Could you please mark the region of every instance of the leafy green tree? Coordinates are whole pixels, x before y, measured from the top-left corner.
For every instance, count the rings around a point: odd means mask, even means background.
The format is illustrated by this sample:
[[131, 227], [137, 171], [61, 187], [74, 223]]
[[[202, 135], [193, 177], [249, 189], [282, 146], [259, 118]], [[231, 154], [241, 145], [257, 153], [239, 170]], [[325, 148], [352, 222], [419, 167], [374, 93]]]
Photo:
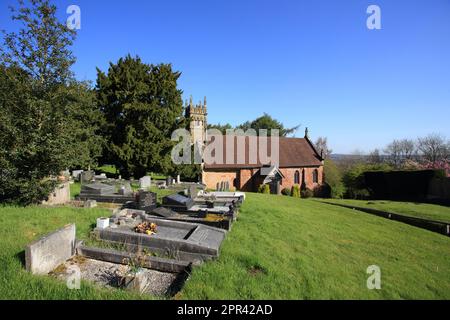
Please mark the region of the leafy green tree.
[[73, 74], [70, 68], [76, 60], [70, 49], [72, 45], [76, 35], [75, 31], [68, 29], [66, 25], [59, 22], [56, 17], [56, 6], [50, 4], [48, 0], [30, 0], [30, 5], [26, 6], [24, 0], [19, 0], [19, 8], [11, 8], [12, 14], [12, 19], [21, 22], [23, 26], [18, 32], [4, 33], [4, 49], [1, 51], [2, 59], [6, 65], [12, 65], [23, 69], [32, 76], [43, 89], [64, 83], [72, 78]]
[[260, 129], [264, 129], [268, 130], [268, 135], [272, 134], [271, 133], [271, 129], [278, 129], [280, 137], [285, 137], [294, 134], [298, 130], [299, 126], [296, 126], [292, 128], [285, 128], [283, 124], [266, 113], [262, 116], [252, 121], [248, 121], [244, 123], [237, 127], [237, 128], [245, 131], [249, 129], [255, 129], [258, 135]]
[[226, 134], [226, 130], [230, 130], [233, 129], [232, 125], [228, 123], [227, 123], [223, 125], [219, 124], [208, 124], [207, 130], [208, 129], [216, 129], [220, 131], [224, 134]]
[[65, 87], [61, 87], [63, 91], [61, 95], [63, 100], [60, 102], [66, 106], [66, 122], [72, 128], [69, 133], [72, 137], [68, 137], [74, 143], [73, 147], [67, 149], [67, 155], [71, 161], [67, 166], [71, 168], [83, 168], [96, 167], [98, 163], [97, 159], [101, 156], [105, 143], [105, 141], [101, 135], [101, 128], [106, 124], [102, 114], [98, 108], [95, 91], [91, 88], [91, 84], [87, 82], [77, 82], [73, 81]]
[[106, 123], [104, 135], [108, 142], [106, 150], [111, 163], [116, 165], [124, 177], [140, 177], [151, 171], [167, 173], [174, 169], [170, 156], [171, 150], [174, 145], [170, 138], [173, 131], [185, 126], [182, 117], [182, 91], [177, 88], [177, 81], [181, 73], [173, 70], [171, 64], [162, 64], [156, 65], [143, 63], [139, 57], [134, 58], [129, 55], [110, 65], [106, 74], [98, 69], [97, 85], [96, 89], [98, 104], [105, 117]]
[[331, 189], [331, 198], [342, 198], [344, 193], [345, 189], [344, 185], [342, 181], [342, 175], [339, 169], [334, 162], [330, 159], [326, 159], [324, 162], [324, 177], [325, 183], [327, 183]]
[[86, 86], [78, 83], [73, 79], [70, 67], [75, 60], [69, 48], [74, 38], [74, 33], [56, 19], [56, 7], [45, 0], [32, 0], [29, 7], [21, 0], [19, 9], [13, 9], [13, 19], [22, 23], [23, 27], [16, 33], [4, 33], [1, 49], [0, 74], [0, 105], [2, 109], [0, 119], [0, 201], [26, 204], [39, 202], [47, 197], [57, 183], [56, 178], [62, 170], [75, 165], [84, 165], [93, 162], [91, 157], [97, 152], [91, 146], [96, 127], [90, 122], [95, 116], [95, 106]]

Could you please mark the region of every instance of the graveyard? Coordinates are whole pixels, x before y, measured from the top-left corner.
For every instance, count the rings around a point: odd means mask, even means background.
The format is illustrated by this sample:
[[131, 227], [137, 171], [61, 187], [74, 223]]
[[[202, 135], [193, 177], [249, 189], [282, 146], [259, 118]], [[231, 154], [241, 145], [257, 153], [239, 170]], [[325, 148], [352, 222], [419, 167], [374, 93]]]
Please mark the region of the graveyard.
[[103, 287], [131, 291], [144, 295], [150, 295], [171, 298], [179, 292], [195, 267], [200, 266], [203, 262], [219, 258], [220, 247], [237, 218], [238, 211], [245, 199], [245, 194], [239, 192], [205, 191], [204, 186], [198, 183], [182, 183], [179, 176], [175, 179], [168, 177], [163, 181], [153, 181], [154, 189], [166, 191], [158, 202], [158, 193], [151, 191], [152, 181], [150, 176], [144, 176], [137, 181], [109, 178], [105, 174], [97, 175], [92, 171], [74, 170], [62, 185], [74, 185], [75, 192], [65, 192], [42, 203], [43, 207], [66, 207], [90, 209], [101, 207], [109, 213], [97, 218], [87, 241], [77, 238], [76, 223], [68, 224], [29, 243], [25, 248], [24, 261], [26, 270], [34, 275], [49, 276], [66, 283], [69, 288], [75, 280], [79, 289], [81, 280]]
[[[170, 305], [184, 300], [450, 300], [450, 156], [448, 90], [448, 56], [448, 17], [444, 5], [394, 5], [335, 4], [323, 13], [324, 5], [306, 1], [250, 3], [224, 1], [215, 3], [138, 1], [113, 5], [92, 1], [75, 4], [52, 0], [3, 0], [0, 62], [0, 300], [165, 300], [162, 308], [147, 303], [129, 308], [116, 302], [109, 306], [93, 306], [105, 317], [106, 311], [144, 317], [170, 316]], [[179, 315], [210, 315], [211, 308], [183, 302]], [[258, 301], [241, 303], [218, 302], [242, 315]], [[421, 24], [410, 24], [411, 17], [420, 16]], [[372, 62], [373, 70], [368, 78], [367, 61]], [[46, 306], [46, 315], [58, 313]]]
[[[405, 224], [355, 212], [350, 209], [332, 206], [315, 200], [261, 194], [247, 193], [230, 230], [209, 226], [205, 224], [173, 220], [177, 215], [190, 216], [179, 211], [168, 209], [163, 200], [167, 195], [180, 194], [169, 189], [152, 188], [157, 200], [157, 210], [152, 205], [146, 210], [127, 208], [114, 211], [110, 208], [75, 206], [32, 206], [24, 208], [4, 206], [0, 208], [0, 228], [2, 239], [0, 258], [2, 262], [1, 278], [8, 280], [0, 283], [1, 297], [15, 299], [394, 299], [403, 298], [445, 299], [450, 297], [450, 272], [447, 261], [450, 238]], [[26, 247], [67, 225], [77, 226], [70, 231], [78, 254], [71, 256], [49, 275], [33, 274], [26, 270]], [[138, 246], [147, 248], [152, 254], [144, 257], [140, 266], [151, 266], [133, 276], [143, 277], [146, 281], [136, 283], [124, 276], [132, 290], [110, 283], [118, 279], [107, 279], [101, 275], [120, 272], [134, 266], [122, 260], [138, 258]], [[383, 269], [383, 290], [366, 290], [366, 267], [378, 263]], [[76, 264], [81, 265], [82, 281], [80, 290], [69, 290], [66, 284], [64, 270]], [[145, 221], [156, 224], [156, 233], [150, 236], [135, 232], [134, 228]], [[204, 230], [213, 230], [214, 245], [198, 245], [206, 239]], [[102, 217], [108, 218], [109, 228], [97, 228], [96, 221]], [[139, 291], [144, 284], [147, 290]], [[230, 200], [225, 197], [220, 204]], [[154, 210], [160, 214], [149, 214]]]

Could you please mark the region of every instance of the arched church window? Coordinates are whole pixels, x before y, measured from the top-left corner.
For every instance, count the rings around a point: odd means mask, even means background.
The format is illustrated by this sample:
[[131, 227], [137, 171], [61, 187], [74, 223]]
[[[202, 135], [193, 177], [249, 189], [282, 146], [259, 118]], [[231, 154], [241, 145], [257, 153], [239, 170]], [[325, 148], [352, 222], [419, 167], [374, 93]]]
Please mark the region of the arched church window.
[[316, 168], [313, 172], [313, 183], [318, 183], [318, 171]]
[[300, 174], [298, 170], [297, 170], [294, 175], [294, 184], [300, 184]]

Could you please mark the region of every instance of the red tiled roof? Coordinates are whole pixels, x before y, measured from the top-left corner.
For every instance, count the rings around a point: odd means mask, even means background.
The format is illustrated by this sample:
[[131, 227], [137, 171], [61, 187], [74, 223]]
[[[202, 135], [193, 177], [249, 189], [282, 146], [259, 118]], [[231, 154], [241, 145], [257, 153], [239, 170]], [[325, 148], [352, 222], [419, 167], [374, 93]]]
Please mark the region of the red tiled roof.
[[[299, 167], [318, 166], [322, 165], [322, 160], [320, 156], [307, 138], [291, 138], [279, 137], [279, 168], [294, 167]], [[223, 164], [209, 164], [205, 161], [204, 169], [225, 169], [248, 168], [258, 168], [267, 164], [260, 161], [264, 159], [259, 159], [259, 148], [261, 141], [258, 136], [257, 141], [257, 148], [256, 148], [258, 156], [256, 161], [252, 161], [249, 157], [249, 145], [250, 141], [256, 141], [256, 139], [252, 139], [247, 136], [245, 138], [245, 159], [244, 163], [237, 163], [237, 138], [234, 136], [234, 160], [231, 164], [226, 162], [226, 146], [227, 136], [223, 136]], [[271, 152], [271, 138], [267, 137], [267, 154], [270, 158]]]

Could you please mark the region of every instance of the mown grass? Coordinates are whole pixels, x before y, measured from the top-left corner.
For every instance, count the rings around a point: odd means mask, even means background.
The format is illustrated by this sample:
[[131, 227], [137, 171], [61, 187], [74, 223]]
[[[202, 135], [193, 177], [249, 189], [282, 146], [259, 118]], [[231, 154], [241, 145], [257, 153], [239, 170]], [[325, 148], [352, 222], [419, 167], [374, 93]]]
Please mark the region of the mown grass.
[[[222, 246], [220, 258], [195, 268], [184, 289], [176, 297], [182, 299], [393, 299], [450, 299], [450, 238], [400, 223], [367, 214], [356, 213], [349, 209], [331, 206], [317, 201], [249, 193], [237, 220]], [[77, 238], [87, 239], [97, 217], [108, 215], [108, 211], [101, 209], [52, 208], [36, 207], [21, 208], [0, 206], [0, 299], [122, 299], [155, 298], [148, 296], [140, 296], [123, 290], [101, 289], [89, 283], [82, 283], [82, 290], [69, 290], [63, 282], [44, 276], [34, 276], [26, 272], [23, 265], [23, 250], [28, 243], [68, 223], [77, 223]], [[381, 268], [381, 290], [368, 290], [366, 286], [366, 268], [374, 264]], [[170, 191], [156, 190], [162, 195]]]
[[80, 193], [81, 191], [81, 183], [77, 182], [73, 182], [75, 183], [70, 184], [70, 195], [72, 200], [76, 198]]
[[[356, 213], [352, 210], [328, 205], [312, 200], [296, 199], [289, 197], [254, 194], [248, 194], [247, 201], [243, 206], [239, 218], [222, 247], [220, 259], [203, 265], [195, 269], [180, 297], [188, 299], [225, 299], [229, 298], [246, 299], [450, 299], [450, 238], [404, 224], [366, 214]], [[378, 265], [381, 269], [382, 290], [368, 290], [366, 284], [368, 276], [366, 270], [369, 265]]]
[[376, 209], [408, 216], [444, 222], [450, 222], [450, 207], [431, 204], [410, 202], [391, 201], [383, 200], [374, 200], [366, 201], [368, 200], [327, 199], [323, 201], [341, 204]]
[[69, 290], [65, 283], [56, 279], [46, 276], [35, 276], [26, 272], [23, 264], [25, 246], [32, 241], [69, 223], [76, 223], [77, 229], [77, 239], [88, 239], [90, 231], [97, 217], [109, 215], [109, 211], [100, 209], [84, 209], [63, 207], [59, 208], [31, 207], [24, 208], [16, 207], [0, 207], [0, 263], [1, 267], [0, 274], [0, 299], [132, 299], [150, 299], [155, 297], [137, 295], [124, 290], [100, 288], [84, 281], [80, 290]]

